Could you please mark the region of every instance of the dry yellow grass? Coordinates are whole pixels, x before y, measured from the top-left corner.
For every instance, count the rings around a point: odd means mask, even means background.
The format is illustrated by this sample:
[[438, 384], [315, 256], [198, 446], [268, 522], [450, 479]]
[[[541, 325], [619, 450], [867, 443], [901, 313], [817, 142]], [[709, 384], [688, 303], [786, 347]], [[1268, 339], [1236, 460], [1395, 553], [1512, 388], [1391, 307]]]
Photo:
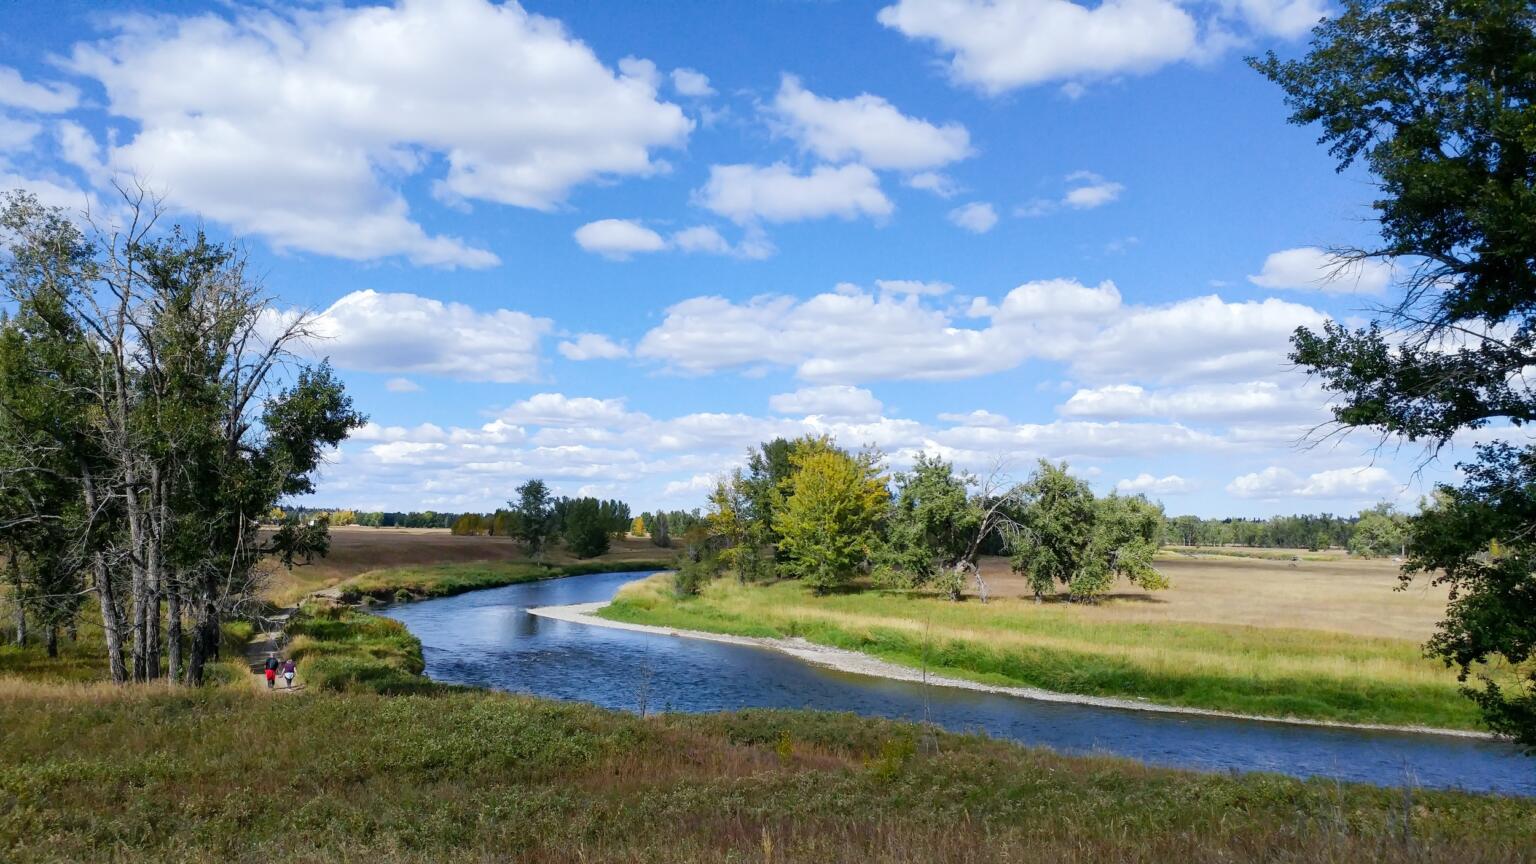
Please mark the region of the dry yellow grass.
[[[1447, 598], [1444, 588], [1431, 587], [1422, 576], [1403, 591], [1397, 590], [1399, 565], [1393, 561], [1344, 559], [1289, 561], [1163, 552], [1156, 561], [1173, 585], [1166, 591], [1147, 592], [1128, 586], [1100, 605], [1080, 608], [1077, 614], [1089, 620], [1133, 622], [1186, 622], [1320, 630], [1357, 635], [1424, 641], [1444, 614]], [[1009, 572], [1006, 558], [985, 560], [982, 573], [998, 596], [1028, 596], [1029, 590], [1023, 579]]]

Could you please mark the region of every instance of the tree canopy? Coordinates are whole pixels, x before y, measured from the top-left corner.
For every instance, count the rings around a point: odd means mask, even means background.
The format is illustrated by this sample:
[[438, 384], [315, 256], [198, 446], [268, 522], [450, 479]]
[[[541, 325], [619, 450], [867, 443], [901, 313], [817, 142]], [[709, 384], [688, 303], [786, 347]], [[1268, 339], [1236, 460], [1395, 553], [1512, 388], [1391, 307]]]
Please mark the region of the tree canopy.
[[[1451, 587], [1453, 600], [1431, 650], [1456, 666], [1491, 726], [1536, 751], [1536, 573], [1536, 522], [1525, 495], [1536, 451], [1514, 431], [1536, 417], [1536, 396], [1524, 371], [1536, 363], [1536, 70], [1536, 7], [1525, 0], [1348, 0], [1339, 14], [1317, 27], [1305, 57], [1283, 62], [1272, 53], [1252, 64], [1282, 88], [1296, 124], [1316, 124], [1341, 170], [1362, 158], [1378, 184], [1379, 245], [1341, 251], [1347, 260], [1390, 260], [1403, 274], [1400, 301], [1360, 329], [1330, 322], [1319, 332], [1301, 329], [1294, 335], [1294, 361], [1317, 376], [1334, 395], [1334, 417], [1343, 428], [1365, 428], [1425, 444], [1433, 452], [1461, 431], [1494, 425], [1524, 443], [1480, 446], [1462, 487], [1440, 487], [1438, 504], [1413, 520], [1404, 577], [1422, 573]], [[1484, 664], [1501, 658], [1514, 672], [1503, 677]]]

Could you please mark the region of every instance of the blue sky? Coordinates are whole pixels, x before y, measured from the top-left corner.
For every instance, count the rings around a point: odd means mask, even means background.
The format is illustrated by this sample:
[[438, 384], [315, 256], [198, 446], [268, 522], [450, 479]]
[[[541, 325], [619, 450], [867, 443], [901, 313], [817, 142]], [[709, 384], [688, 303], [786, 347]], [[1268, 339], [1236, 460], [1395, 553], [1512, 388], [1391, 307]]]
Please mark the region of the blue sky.
[[1122, 0], [1088, 8], [1065, 0], [611, 4], [448, 0], [381, 4], [8, 4], [0, 12], [0, 185], [111, 218], [113, 178], [135, 177], [162, 195], [175, 218], [242, 241], [284, 310], [311, 309], [325, 338], [305, 350], [332, 358], [371, 421], [326, 467], [315, 502], [369, 509], [491, 509], [528, 476], [544, 476], [563, 494], [618, 495], [640, 509], [699, 506], [711, 481], [763, 437], [827, 431], [845, 445], [878, 444], [898, 469], [924, 448], [983, 473], [998, 463], [1022, 477], [1039, 457], [1067, 460], [1099, 490], [1145, 491], [1175, 513], [1234, 515], [1354, 510], [1383, 499], [1412, 503], [1465, 449], [1416, 474], [1418, 450], [1376, 454], [1367, 435], [1308, 449], [1294, 443], [1325, 416], [1326, 395], [1286, 364], [1287, 336], [1296, 326], [1358, 319], [1393, 297], [1389, 265], [1336, 274], [1324, 249], [1369, 241], [1371, 184], [1362, 172], [1337, 173], [1312, 130], [1287, 126], [1279, 92], [1242, 62], [1265, 49], [1295, 55], [1325, 7], [1316, 0]]

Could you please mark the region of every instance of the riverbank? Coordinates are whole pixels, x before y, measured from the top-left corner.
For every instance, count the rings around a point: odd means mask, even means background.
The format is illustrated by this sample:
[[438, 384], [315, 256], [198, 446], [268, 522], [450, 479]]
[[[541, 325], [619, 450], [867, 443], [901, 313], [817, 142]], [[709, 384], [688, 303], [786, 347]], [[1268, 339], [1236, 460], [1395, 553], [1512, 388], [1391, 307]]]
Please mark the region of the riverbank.
[[1456, 737], [1492, 739], [1492, 734], [1483, 731], [1372, 724], [1362, 724], [1244, 714], [1216, 710], [1157, 704], [1144, 700], [1098, 697], [1025, 687], [990, 684], [938, 674], [884, 660], [865, 653], [817, 644], [801, 637], [774, 637], [744, 636], [642, 624], [603, 617], [601, 611], [611, 606], [610, 601], [527, 609], [531, 615], [587, 625], [684, 638], [697, 639], [776, 650], [806, 662], [844, 672], [923, 684], [992, 693], [1040, 701], [1086, 705], [1111, 709], [1215, 717], [1248, 721], [1387, 732], [1442, 735]]
[[[1252, 861], [1515, 862], [1536, 844], [1536, 799], [1296, 780], [1265, 774], [1222, 775], [1153, 768], [1122, 758], [1070, 756], [910, 724], [811, 711], [767, 711], [642, 717], [587, 706], [437, 684], [422, 677], [421, 644], [396, 622], [352, 608], [310, 603], [296, 614], [288, 629], [312, 687], [304, 698], [273, 699], [242, 686], [184, 689], [0, 680], [0, 859], [22, 863], [105, 859], [256, 862], [353, 859], [386, 862], [461, 860], [718, 862], [752, 860], [789, 862]], [[354, 671], [319, 686], [326, 661]]]
[[1147, 705], [1308, 723], [1475, 733], [1483, 731], [1474, 705], [1459, 694], [1454, 674], [1424, 657], [1416, 642], [1311, 630], [1122, 618], [1118, 610], [1006, 598], [987, 603], [959, 603], [907, 592], [869, 591], [815, 596], [795, 582], [745, 587], [724, 579], [708, 584], [697, 598], [677, 599], [664, 575], [627, 585], [600, 614], [602, 619], [664, 628], [774, 640], [794, 639], [858, 654], [910, 672], [926, 668], [929, 674], [989, 687], [1111, 701], [1126, 708]]

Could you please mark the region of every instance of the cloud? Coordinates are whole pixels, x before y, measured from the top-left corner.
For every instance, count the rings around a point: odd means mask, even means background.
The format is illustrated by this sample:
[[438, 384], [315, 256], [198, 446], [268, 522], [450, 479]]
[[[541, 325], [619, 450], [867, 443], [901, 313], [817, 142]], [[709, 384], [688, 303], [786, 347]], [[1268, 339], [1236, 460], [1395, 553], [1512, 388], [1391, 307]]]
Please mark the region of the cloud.
[[770, 166], [738, 165], [712, 165], [707, 185], [695, 192], [696, 201], [707, 209], [742, 225], [761, 221], [782, 223], [835, 216], [848, 220], [863, 216], [881, 218], [889, 215], [895, 208], [881, 190], [878, 178], [868, 167], [856, 163], [837, 167], [820, 165], [807, 174], [799, 174], [781, 161]]
[[681, 95], [693, 97], [703, 97], [712, 95], [716, 92], [710, 85], [708, 76], [689, 68], [678, 68], [671, 71], [671, 78], [674, 89]]
[[728, 255], [750, 260], [761, 260], [772, 256], [776, 250], [772, 243], [760, 229], [749, 227], [740, 241], [733, 245], [716, 229], [710, 226], [695, 226], [673, 233], [670, 244], [683, 252]]
[[653, 65], [632, 59], [623, 64], [635, 74], [615, 73], [553, 19], [530, 14], [515, 3], [495, 4], [481, 0], [401, 0], [392, 6], [325, 6], [288, 12], [244, 11], [227, 18], [216, 14], [117, 18], [111, 38], [76, 45], [68, 67], [104, 86], [110, 114], [136, 123], [137, 132], [106, 149], [111, 170], [132, 173], [171, 193], [170, 204], [268, 239], [274, 246], [360, 260], [402, 255], [416, 264], [479, 267], [497, 264], [497, 256], [456, 237], [429, 234], [412, 215], [401, 189], [407, 180], [426, 179], [438, 199], [453, 205], [482, 201], [543, 210], [555, 209], [577, 185], [613, 178], [651, 175], [663, 169], [651, 150], [683, 144], [693, 125], [678, 106], [657, 100]]
[[982, 409], [978, 409], [967, 413], [939, 413], [938, 420], [963, 426], [1000, 427], [1010, 425], [1011, 421], [1003, 415]]
[[587, 425], [610, 426], [626, 422], [634, 416], [627, 410], [623, 399], [600, 399], [589, 397], [568, 397], [560, 393], [540, 393], [515, 403], [500, 414], [500, 418], [510, 423], [545, 426], [568, 426]]
[[388, 379], [385, 385], [387, 390], [392, 393], [408, 393], [419, 392], [422, 388], [417, 384], [409, 379], [401, 377], [396, 377]]
[[1194, 486], [1182, 476], [1171, 474], [1160, 478], [1144, 472], [1133, 478], [1120, 480], [1115, 485], [1115, 492], [1128, 495], [1143, 494], [1151, 496], [1183, 494], [1191, 490]]
[[814, 415], [843, 418], [866, 418], [880, 416], [884, 406], [869, 390], [845, 385], [826, 385], [826, 386], [803, 388], [794, 392], [774, 395], [769, 400], [770, 407], [777, 413], [791, 415]]
[[954, 286], [946, 282], [934, 281], [902, 280], [875, 280], [876, 286], [882, 291], [896, 294], [911, 295], [934, 296], [945, 294], [953, 290]]
[[784, 75], [771, 109], [783, 131], [798, 142], [802, 149], [830, 162], [858, 161], [872, 168], [913, 171], [938, 167], [971, 156], [969, 135], [965, 127], [955, 122], [939, 126], [903, 114], [883, 98], [866, 93], [842, 100], [823, 98], [803, 88], [796, 76]]
[[1065, 206], [1075, 209], [1093, 209], [1117, 200], [1124, 189], [1122, 184], [1110, 181], [1092, 172], [1080, 171], [1066, 177], [1072, 185], [1060, 202]]
[[957, 208], [949, 212], [948, 217], [951, 222], [960, 227], [977, 234], [984, 234], [991, 230], [998, 221], [998, 216], [992, 204], [984, 202], [973, 202]]
[[0, 65], [0, 105], [13, 107], [44, 114], [55, 114], [69, 111], [79, 104], [79, 91], [70, 85], [61, 83], [39, 84], [26, 81], [15, 68]]
[[1367, 466], [1326, 470], [1303, 478], [1287, 468], [1271, 466], [1262, 471], [1238, 476], [1225, 489], [1236, 497], [1256, 499], [1305, 498], [1358, 500], [1373, 499], [1395, 495], [1400, 485], [1385, 468], [1377, 466]]
[[1178, 420], [1229, 421], [1267, 419], [1317, 423], [1326, 419], [1327, 395], [1314, 384], [1265, 381], [1211, 384], [1161, 390], [1149, 390], [1137, 385], [1119, 384], [1077, 390], [1059, 409], [1063, 416], [1117, 419], [1158, 417]]
[[312, 321], [314, 338], [306, 341], [307, 350], [317, 356], [329, 356], [339, 368], [382, 373], [430, 374], [471, 381], [526, 382], [538, 377], [540, 340], [553, 327], [549, 320], [502, 308], [485, 314], [460, 303], [449, 303], [408, 293], [384, 293], [364, 289], [342, 297]]
[[1259, 274], [1248, 276], [1250, 282], [1261, 287], [1282, 290], [1296, 290], [1338, 293], [1383, 294], [1393, 278], [1392, 264], [1379, 261], [1351, 261], [1315, 247], [1300, 247], [1278, 251], [1267, 256]]
[[926, 171], [910, 175], [904, 182], [908, 187], [930, 192], [941, 198], [948, 199], [958, 194], [960, 190], [952, 178], [942, 173], [930, 171]]
[[558, 351], [569, 360], [580, 361], [598, 359], [619, 359], [629, 356], [629, 348], [603, 335], [590, 333], [578, 334], [575, 339], [559, 342]]
[[585, 224], [575, 230], [573, 237], [582, 249], [599, 254], [614, 260], [628, 260], [632, 254], [662, 251], [668, 247], [667, 241], [659, 234], [633, 220], [615, 219], [604, 219]]
[[43, 127], [36, 123], [18, 120], [0, 114], [0, 153], [28, 150], [32, 142], [41, 132]]
[[1296, 38], [1309, 32], [1327, 13], [1326, 4], [1317, 0], [1224, 0], [1224, 5], [1233, 6], [1254, 29], [1285, 38]]
[[827, 433], [848, 447], [871, 442], [888, 453], [894, 470], [910, 466], [918, 450], [937, 454], [970, 471], [988, 470], [1002, 458], [1009, 469], [1026, 473], [1036, 458], [1072, 459], [1074, 472], [1087, 478], [1102, 475], [1094, 460], [1124, 457], [1148, 459], [1175, 453], [1231, 453], [1232, 446], [1218, 437], [1176, 424], [1063, 421], [1041, 424], [1016, 424], [982, 410], [936, 425], [882, 416], [878, 399], [860, 388], [807, 388], [775, 397], [774, 409], [803, 417], [707, 412], [657, 418], [629, 408], [624, 400], [542, 392], [507, 407], [481, 427], [369, 425], [355, 432], [345, 448], [346, 474], [323, 478], [320, 494], [330, 500], [386, 500], [407, 508], [484, 509], [505, 500], [506, 491], [531, 476], [548, 478], [560, 494], [571, 494], [582, 485], [600, 481], [639, 509], [655, 506], [646, 500], [666, 497], [700, 504], [719, 472], [737, 464], [748, 447], [772, 437]]
[[1297, 326], [1319, 327], [1327, 317], [1312, 308], [1275, 299], [1231, 304], [1213, 295], [1160, 306], [1126, 306], [1112, 281], [1089, 287], [1068, 278], [1023, 283], [996, 301], [974, 297], [964, 315], [979, 326], [967, 326], [950, 310], [936, 307], [922, 292], [868, 291], [851, 284], [804, 300], [784, 295], [764, 295], [742, 301], [712, 295], [692, 298], [669, 307], [662, 322], [642, 337], [635, 354], [687, 374], [790, 366], [802, 380], [849, 384], [881, 379], [938, 380], [974, 377], [1011, 369], [1032, 358], [1064, 362], [1080, 380], [1120, 383], [1139, 381], [1170, 383], [1206, 381], [1240, 382], [1273, 380], [1288, 373], [1289, 336]]
[[1170, 63], [1195, 57], [1200, 50], [1196, 20], [1172, 0], [1106, 0], [1093, 8], [1064, 0], [902, 0], [878, 12], [879, 22], [913, 39], [931, 40], [948, 57], [951, 78], [991, 94], [1047, 82], [1102, 78], [1116, 75], [1149, 72]]

